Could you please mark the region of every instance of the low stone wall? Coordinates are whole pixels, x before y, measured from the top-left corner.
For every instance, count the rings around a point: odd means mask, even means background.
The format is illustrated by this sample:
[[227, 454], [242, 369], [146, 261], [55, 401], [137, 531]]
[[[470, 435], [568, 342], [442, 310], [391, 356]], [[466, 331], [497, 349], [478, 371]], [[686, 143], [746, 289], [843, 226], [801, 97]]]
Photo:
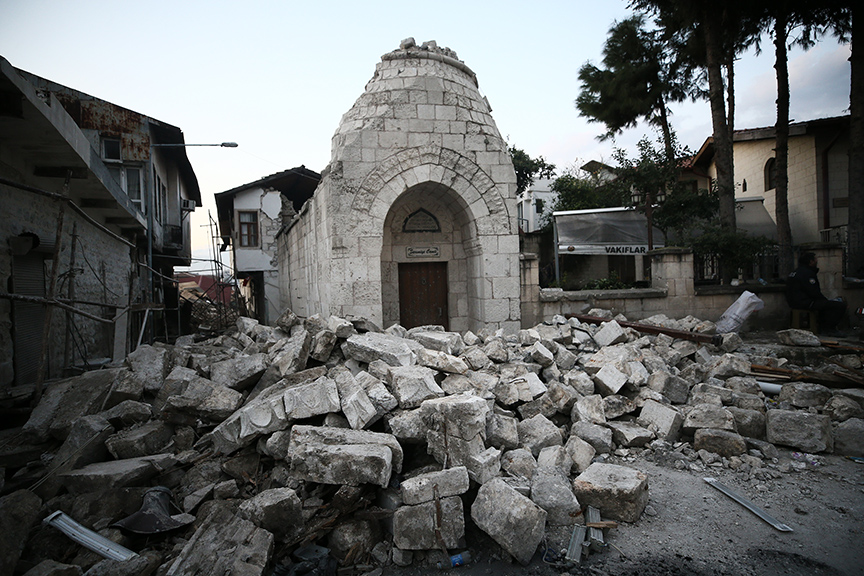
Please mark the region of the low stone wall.
[[[673, 318], [680, 318], [690, 315], [706, 320], [717, 321], [725, 310], [746, 290], [755, 293], [766, 304], [763, 309], [752, 314], [741, 331], [785, 329], [789, 327], [789, 309], [785, 299], [783, 285], [773, 284], [765, 286], [757, 283], [734, 286], [695, 286], [693, 279], [693, 254], [687, 250], [671, 248], [652, 252], [652, 287], [643, 289], [566, 291], [559, 289], [537, 289], [539, 304], [539, 318], [547, 319], [556, 314], [583, 314], [592, 308], [602, 308], [623, 314], [633, 322], [661, 313]], [[850, 312], [863, 305], [864, 290], [851, 288], [842, 282], [842, 248], [834, 245], [806, 246], [818, 256], [820, 267], [820, 282], [824, 294], [829, 297], [843, 296], [847, 301]], [[523, 286], [523, 319], [525, 294], [532, 291]]]

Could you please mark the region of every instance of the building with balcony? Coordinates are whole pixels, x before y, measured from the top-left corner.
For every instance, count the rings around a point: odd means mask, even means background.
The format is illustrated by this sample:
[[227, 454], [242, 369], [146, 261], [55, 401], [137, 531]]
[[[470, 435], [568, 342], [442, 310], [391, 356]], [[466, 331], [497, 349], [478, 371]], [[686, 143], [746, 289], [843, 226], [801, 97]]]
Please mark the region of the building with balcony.
[[169, 337], [177, 327], [177, 290], [172, 278], [174, 265], [189, 265], [191, 254], [189, 213], [201, 204], [199, 184], [185, 152], [183, 133], [179, 128], [16, 68], [0, 56], [0, 203], [4, 217], [0, 221], [0, 356], [0, 386], [25, 384], [115, 357], [122, 358], [144, 338]]

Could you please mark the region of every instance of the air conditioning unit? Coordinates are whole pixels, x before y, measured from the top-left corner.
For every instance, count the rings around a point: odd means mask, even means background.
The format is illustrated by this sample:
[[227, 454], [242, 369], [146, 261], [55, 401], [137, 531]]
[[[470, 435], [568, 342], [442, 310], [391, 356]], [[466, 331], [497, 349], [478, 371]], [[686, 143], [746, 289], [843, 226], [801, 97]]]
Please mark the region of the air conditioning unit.
[[195, 210], [196, 205], [194, 200], [186, 199], [181, 199], [181, 210], [185, 212], [190, 212]]

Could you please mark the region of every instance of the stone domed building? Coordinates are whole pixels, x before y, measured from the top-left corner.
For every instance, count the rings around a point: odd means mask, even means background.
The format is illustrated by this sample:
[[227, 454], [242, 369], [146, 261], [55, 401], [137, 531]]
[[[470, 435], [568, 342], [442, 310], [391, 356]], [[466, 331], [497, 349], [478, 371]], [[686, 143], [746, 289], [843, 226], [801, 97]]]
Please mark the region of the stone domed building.
[[344, 116], [332, 140], [332, 157], [315, 192], [279, 236], [280, 286], [292, 310], [303, 317], [313, 314], [366, 317], [385, 327], [397, 322], [406, 327], [438, 323], [453, 331], [504, 328], [511, 332], [520, 329], [520, 269], [515, 197], [516, 178], [506, 144], [493, 121], [488, 101], [479, 93], [476, 75], [450, 50], [429, 42], [419, 46], [408, 38], [399, 49], [384, 55], [361, 96]]

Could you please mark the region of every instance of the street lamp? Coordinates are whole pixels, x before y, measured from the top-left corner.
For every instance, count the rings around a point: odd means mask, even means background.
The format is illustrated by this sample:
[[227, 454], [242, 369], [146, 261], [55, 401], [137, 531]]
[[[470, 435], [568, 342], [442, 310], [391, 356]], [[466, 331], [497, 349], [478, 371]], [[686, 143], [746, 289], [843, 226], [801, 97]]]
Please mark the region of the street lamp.
[[203, 146], [218, 147], [235, 148], [239, 145], [235, 142], [221, 142], [223, 143], [211, 144], [197, 144], [175, 143], [159, 143], [151, 144], [151, 147], [184, 147]]

